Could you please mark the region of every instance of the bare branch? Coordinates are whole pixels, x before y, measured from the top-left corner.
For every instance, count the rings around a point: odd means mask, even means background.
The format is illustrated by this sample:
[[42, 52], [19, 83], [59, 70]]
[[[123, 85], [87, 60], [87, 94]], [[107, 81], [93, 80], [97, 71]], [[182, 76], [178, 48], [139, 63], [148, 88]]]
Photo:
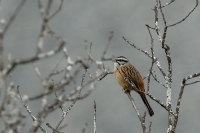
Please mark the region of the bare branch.
[[171, 0], [169, 3], [165, 3], [165, 5], [160, 8], [163, 8], [165, 7], [168, 6], [174, 2], [175, 2], [175, 0]]
[[156, 65], [164, 77], [166, 76], [166, 75], [161, 66], [159, 61], [158, 61], [156, 57], [152, 57], [148, 52], [149, 51], [145, 51], [141, 49], [134, 44], [131, 44], [124, 36], [123, 38], [128, 44], [132, 46], [136, 49], [142, 52], [150, 58], [153, 59]]
[[42, 83], [43, 81], [43, 79], [40, 71], [38, 67], [33, 63], [33, 66], [37, 75], [41, 81]]
[[[63, 99], [67, 101], [71, 101], [80, 100], [86, 98], [92, 91], [95, 87], [96, 85], [96, 81], [93, 81], [93, 84], [92, 82], [90, 86], [85, 93], [80, 96], [76, 96], [70, 97], [67, 96], [67, 97]], [[77, 87], [77, 91], [78, 90], [81, 88]], [[70, 92], [70, 94], [71, 94], [71, 93]]]
[[38, 6], [40, 13], [41, 16], [44, 17], [44, 10], [42, 5], [41, 0], [38, 0]]
[[152, 132], [151, 131], [152, 122], [150, 122], [149, 129], [148, 133]]
[[[57, 125], [56, 127], [56, 131], [58, 129], [60, 125], [63, 121], [65, 117], [66, 117], [68, 113], [74, 105], [76, 103], [77, 99], [73, 102], [72, 103], [69, 107], [64, 113], [63, 111], [63, 115], [61, 119]], [[87, 70], [85, 70], [85, 72], [82, 77], [81, 88], [79, 91], [78, 97], [82, 96], [81, 95], [81, 90], [82, 90], [85, 77], [85, 76], [87, 72]]]
[[[24, 101], [22, 98], [22, 96], [19, 90], [20, 86], [17, 86], [18, 93], [20, 97], [22, 103], [24, 103], [24, 106], [26, 110], [32, 119], [34, 123], [35, 121], [36, 125], [38, 124], [38, 120], [37, 119], [32, 113], [28, 106]], [[43, 131], [44, 133], [48, 133], [47, 132], [42, 126], [38, 125], [42, 132]]]
[[145, 123], [142, 121], [144, 121], [141, 116], [139, 112], [139, 110], [138, 110], [133, 98], [131, 97], [130, 92], [131, 91], [125, 91], [125, 92], [130, 100], [136, 112], [141, 123], [142, 128], [143, 132], [143, 133], [147, 133]]
[[3, 59], [4, 61], [3, 52], [4, 48], [3, 44], [3, 40], [6, 33], [8, 29], [12, 23], [19, 12], [23, 6], [25, 4], [26, 0], [21, 0], [20, 4], [19, 4], [14, 12], [11, 16], [7, 23], [6, 24], [4, 28], [0, 33], [0, 70], [2, 71], [4, 66], [4, 62]]
[[157, 29], [150, 26], [147, 24], [144, 25], [150, 29], [155, 30]]
[[179, 115], [180, 105], [181, 101], [185, 86], [186, 86], [186, 82], [187, 80], [195, 78], [200, 76], [200, 73], [197, 73], [190, 75], [186, 77], [182, 80], [181, 87], [179, 95], [177, 102], [176, 109], [176, 114], [177, 114], [174, 119], [174, 122], [172, 128], [172, 133], [174, 133], [178, 122]]
[[[46, 9], [44, 10], [41, 0], [38, 0], [38, 6], [42, 19], [43, 19], [43, 23], [42, 23], [40, 32], [39, 39], [37, 47], [37, 54], [41, 53], [43, 48], [44, 37], [46, 36], [46, 32], [47, 28], [50, 29], [50, 27], [48, 25], [48, 21], [56, 15], [61, 9], [63, 4], [63, 0], [60, 0], [61, 2], [59, 7], [53, 14], [49, 16], [49, 14], [53, 1], [54, 0], [50, 0], [48, 1]], [[52, 32], [52, 30], [49, 31]], [[61, 41], [59, 40], [58, 40], [59, 42]]]
[[26, 1], [27, 0], [21, 0], [20, 4], [19, 4], [14, 12], [11, 16], [9, 20], [7, 22], [1, 34], [4, 35], [6, 34], [7, 30], [10, 26], [11, 24], [14, 20], [17, 15], [22, 8]]
[[53, 2], [53, 0], [48, 0], [47, 6], [46, 7], [45, 14], [46, 16], [44, 17], [48, 18], [49, 13]]
[[59, 42], [59, 44], [63, 43], [67, 42], [66, 41], [56, 34], [46, 22], [45, 25], [48, 30], [48, 33]]
[[[89, 48], [86, 47], [88, 58], [90, 64], [90, 60], [91, 62], [96, 60], [94, 58], [91, 54], [91, 51], [92, 43], [91, 41]], [[86, 46], [87, 46], [87, 45], [86, 44]]]
[[46, 124], [53, 132], [58, 133], [63, 133], [65, 132], [60, 132], [52, 127], [49, 123], [46, 123]]
[[[147, 81], [147, 92], [149, 92], [150, 84], [150, 76], [152, 73], [154, 62], [154, 58], [152, 58], [152, 61], [151, 66], [149, 70], [149, 74], [147, 75], [149, 75], [147, 79], [148, 83]], [[148, 26], [147, 27], [150, 37], [151, 41], [151, 56], [154, 57], [154, 48], [153, 50], [154, 46], [154, 40], [152, 36], [151, 32]]]
[[164, 84], [157, 79], [156, 74], [155, 76], [152, 72], [152, 77], [153, 77], [155, 81], [161, 85], [166, 88]]
[[154, 97], [149, 93], [146, 93], [147, 97], [148, 95], [149, 97], [150, 98], [156, 102], [168, 112], [173, 115], [175, 116], [177, 114], [175, 113], [171, 110], [169, 110], [165, 104], [164, 104], [159, 100]]
[[94, 99], [94, 133], [96, 133], [96, 103]]
[[[64, 113], [64, 111], [61, 105], [60, 106], [60, 110], [61, 108], [63, 115]], [[56, 92], [55, 91], [55, 95], [57, 99], [58, 101], [59, 99]]]
[[110, 72], [106, 71], [102, 73], [100, 78], [97, 80], [102, 80], [103, 78], [109, 74], [113, 74], [113, 72]]
[[[48, 88], [49, 91], [38, 95], [36, 96], [30, 97], [29, 99], [30, 101], [41, 98], [46, 95], [48, 95], [55, 91], [56, 91], [63, 88], [66, 84], [70, 84], [69, 83], [72, 79], [72, 77], [68, 78], [70, 79], [64, 80], [60, 83], [60, 84], [52, 86], [50, 86], [49, 90]], [[88, 85], [97, 80], [100, 76], [98, 76], [90, 80], [84, 84], [82, 84], [84, 85], [79, 87], [82, 88], [83, 88]], [[74, 76], [78, 75], [77, 74], [75, 70], [76, 75], [75, 73]], [[76, 69], [79, 70], [81, 69]]]
[[190, 15], [196, 8], [198, 5], [199, 1], [197, 0], [196, 0], [196, 4], [194, 8], [181, 20], [173, 24], [167, 26], [167, 27], [171, 27], [176, 25], [186, 20]]
[[53, 56], [58, 53], [58, 52], [62, 50], [62, 49], [65, 44], [65, 42], [61, 42], [63, 43], [60, 43], [58, 47], [57, 46], [54, 50], [48, 51], [49, 52], [39, 54], [30, 58], [24, 59], [15, 59], [12, 63], [7, 66], [8, 67], [4, 69], [2, 73], [3, 73], [3, 77], [4, 76], [8, 74], [17, 66], [22, 64], [26, 64], [32, 62], [46, 58], [52, 57]]
[[162, 8], [161, 1], [159, 0], [158, 4], [159, 2], [159, 8], [164, 22], [165, 27], [167, 24], [164, 14]]
[[145, 54], [150, 58], [152, 58], [152, 56], [147, 52], [149, 51], [145, 51], [141, 49], [134, 44], [132, 44], [124, 37], [122, 37], [128, 44], [132, 46], [136, 49], [144, 53]]
[[196, 81], [186, 84], [185, 83], [185, 87], [187, 85], [195, 84], [199, 82], [200, 82], [200, 81]]
[[48, 80], [53, 76], [61, 73], [66, 69], [63, 69], [59, 71], [57, 69], [60, 63], [64, 57], [63, 55], [58, 61], [53, 69], [49, 74], [46, 79]]
[[[151, 9], [154, 10], [155, 16], [155, 29], [158, 36], [160, 42], [161, 41], [162, 43], [162, 39], [159, 26], [158, 23], [158, 0], [156, 0], [156, 4], [154, 8], [155, 9]], [[148, 27], [149, 27], [149, 26], [148, 25]]]
[[63, 3], [64, 0], [60, 0], [60, 4], [57, 10], [53, 13], [51, 13], [53, 14], [49, 16], [48, 19], [50, 20], [51, 19], [62, 9]]

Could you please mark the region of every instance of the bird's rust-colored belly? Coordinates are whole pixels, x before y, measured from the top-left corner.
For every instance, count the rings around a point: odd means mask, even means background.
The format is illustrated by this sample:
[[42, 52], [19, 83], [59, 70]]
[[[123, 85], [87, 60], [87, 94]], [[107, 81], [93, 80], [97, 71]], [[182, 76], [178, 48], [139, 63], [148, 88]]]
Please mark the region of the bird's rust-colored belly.
[[[123, 89], [128, 90], [133, 90], [132, 86], [131, 88], [129, 84], [129, 83], [124, 80], [125, 77], [122, 77], [121, 73], [120, 75], [121, 72], [119, 68], [118, 70], [115, 71], [115, 77], [117, 81], [122, 87]], [[119, 72], [119, 71], [120, 71], [120, 72]]]

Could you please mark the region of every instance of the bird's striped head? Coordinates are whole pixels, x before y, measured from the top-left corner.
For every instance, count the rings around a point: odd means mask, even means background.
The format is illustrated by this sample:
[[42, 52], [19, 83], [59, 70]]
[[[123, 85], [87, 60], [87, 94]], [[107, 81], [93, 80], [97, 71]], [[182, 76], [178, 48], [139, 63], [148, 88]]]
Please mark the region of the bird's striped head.
[[129, 61], [126, 57], [122, 56], [119, 56], [117, 57], [112, 61], [115, 62], [114, 65], [114, 70], [116, 70], [116, 68], [127, 64], [129, 63]]
[[129, 64], [129, 60], [125, 57], [123, 56], [119, 56], [115, 58], [114, 61], [114, 62], [118, 64], [118, 66], [122, 66], [127, 64], [128, 62]]

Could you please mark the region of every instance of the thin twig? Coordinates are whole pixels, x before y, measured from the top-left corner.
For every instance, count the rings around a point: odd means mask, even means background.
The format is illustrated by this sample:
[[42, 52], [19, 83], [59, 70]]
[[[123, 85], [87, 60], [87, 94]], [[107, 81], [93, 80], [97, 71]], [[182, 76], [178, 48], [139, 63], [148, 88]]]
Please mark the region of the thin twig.
[[4, 69], [2, 73], [4, 77], [6, 75], [7, 75], [17, 66], [22, 64], [26, 64], [32, 62], [46, 58], [52, 57], [53, 56], [62, 50], [62, 49], [65, 44], [65, 42], [61, 42], [63, 43], [60, 43], [58, 47], [57, 47], [53, 50], [49, 51], [45, 53], [41, 53], [37, 55], [30, 58], [22, 59], [16, 59], [11, 63], [7, 66], [8, 67]]
[[[66, 84], [70, 84], [68, 83], [73, 79], [71, 78], [67, 79], [69, 80], [63, 80], [60, 84], [52, 86], [51, 87], [53, 88], [49, 89], [51, 88], [47, 89], [50, 91], [34, 96], [29, 98], [30, 101], [44, 97], [46, 95], [48, 95], [54, 92], [55, 91], [62, 89]], [[84, 85], [80, 87], [82, 88], [86, 86], [99, 79], [100, 76], [98, 76], [90, 80], [84, 84], [82, 84]], [[76, 73], [75, 76], [77, 75]]]
[[198, 5], [199, 1], [197, 0], [196, 0], [196, 4], [194, 8], [181, 20], [173, 24], [167, 26], [167, 27], [171, 27], [176, 25], [186, 20], [190, 15], [196, 8]]
[[[21, 94], [19, 90], [20, 86], [17, 86], [17, 90], [20, 97], [22, 103], [23, 103], [26, 110], [31, 117], [34, 122], [36, 122], [36, 124], [38, 124], [38, 120], [37, 119], [32, 113], [28, 106], [23, 99]], [[42, 132], [43, 131], [44, 133], [48, 133], [47, 132], [42, 126], [38, 125]]]
[[164, 104], [159, 100], [154, 97], [149, 93], [146, 93], [147, 97], [148, 95], [149, 97], [150, 98], [156, 102], [168, 112], [173, 115], [175, 116], [177, 114], [171, 110], [169, 110], [165, 104]]
[[163, 8], [167, 6], [168, 6], [174, 2], [175, 2], [175, 0], [171, 0], [168, 4], [167, 2], [164, 6], [160, 7]]
[[152, 132], [151, 131], [152, 122], [150, 122], [149, 129], [148, 133]]
[[149, 51], [145, 51], [141, 49], [134, 44], [131, 44], [124, 36], [123, 38], [128, 44], [132, 46], [136, 49], [142, 52], [150, 58], [153, 59], [156, 65], [164, 77], [166, 76], [166, 75], [161, 66], [160, 63], [156, 57], [152, 57], [148, 52]]
[[196, 77], [199, 77], [200, 75], [200, 73], [197, 73], [190, 75], [186, 77], [182, 80], [181, 87], [179, 95], [177, 102], [176, 109], [176, 114], [177, 114], [174, 119], [174, 122], [172, 128], [172, 133], [174, 133], [178, 122], [179, 115], [180, 105], [181, 101], [185, 86], [186, 86], [186, 81], [190, 79], [192, 79]]
[[200, 82], [200, 81], [196, 81], [189, 83], [185, 84], [185, 86], [188, 85], [195, 84], [199, 82]]
[[153, 57], [152, 60], [151, 66], [149, 70], [149, 75], [147, 79], [148, 83], [147, 81], [147, 92], [149, 92], [150, 84], [150, 77], [152, 76], [150, 76], [152, 73], [154, 62], [154, 48], [153, 50], [154, 46], [154, 40], [152, 36], [151, 32], [148, 26], [147, 27], [150, 37], [151, 41], [151, 56]]
[[41, 73], [39, 69], [36, 65], [37, 64], [32, 63], [34, 64], [32, 64], [38, 77], [41, 81], [42, 83], [44, 79], [43, 78]]
[[115, 72], [110, 72], [104, 71], [106, 72], [103, 72], [98, 80], [102, 80], [103, 78], [109, 74], [113, 74]]
[[122, 37], [128, 44], [132, 46], [136, 49], [142, 52], [148, 56], [149, 58], [153, 58], [152, 57], [148, 52], [149, 51], [145, 51], [136, 46], [134, 43], [132, 44], [124, 37]]
[[89, 63], [95, 61], [94, 57], [91, 55], [92, 42], [91, 41], [89, 48], [87, 50], [87, 47], [86, 47], [88, 58]]
[[152, 77], [153, 77], [155, 81], [161, 85], [166, 88], [164, 84], [157, 79], [156, 74], [155, 76], [152, 72]]
[[48, 17], [49, 20], [53, 18], [62, 8], [64, 0], [60, 0], [60, 4], [58, 8], [55, 12], [51, 13], [53, 14]]
[[17, 7], [14, 12], [10, 17], [2, 31], [0, 33], [0, 59], [1, 57], [0, 62], [0, 71], [2, 71], [4, 67], [4, 60], [3, 62], [4, 58], [3, 51], [4, 50], [3, 41], [6, 33], [8, 29], [16, 17], [19, 12], [22, 8], [26, 1], [27, 0], [21, 0], [21, 1]]
[[52, 127], [49, 123], [46, 123], [46, 124], [53, 132], [58, 133], [63, 133], [65, 132], [60, 132]]
[[138, 110], [133, 98], [131, 96], [130, 91], [125, 91], [125, 92], [130, 100], [134, 108], [141, 123], [142, 128], [143, 132], [143, 133], [147, 133], [145, 123], [142, 121], [144, 121], [141, 116], [139, 112], [139, 110]]
[[[68, 113], [74, 105], [76, 103], [77, 99], [75, 101], [71, 103], [71, 104], [68, 108], [63, 114], [62, 118], [61, 119], [58, 123], [55, 129], [57, 130], [62, 122], [63, 122], [64, 118], [66, 117]], [[85, 72], [82, 77], [81, 85], [81, 89], [79, 91], [78, 97], [82, 96], [81, 95], [81, 90], [82, 90], [85, 77], [85, 76], [87, 72], [87, 70], [85, 70]]]
[[96, 133], [96, 103], [94, 99], [94, 133]]
[[7, 31], [7, 30], [10, 26], [11, 24], [14, 20], [17, 15], [22, 8], [26, 1], [27, 0], [21, 0], [20, 4], [19, 4], [14, 12], [10, 17], [10, 18], [7, 22], [1, 34], [5, 35]]

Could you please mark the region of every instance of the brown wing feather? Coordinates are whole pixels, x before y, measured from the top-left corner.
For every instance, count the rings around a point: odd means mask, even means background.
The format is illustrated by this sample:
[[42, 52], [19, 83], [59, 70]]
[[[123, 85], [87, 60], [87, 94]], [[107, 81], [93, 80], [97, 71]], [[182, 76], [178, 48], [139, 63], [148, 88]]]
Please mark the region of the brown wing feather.
[[[144, 88], [144, 82], [142, 76], [140, 74], [133, 65], [129, 64], [127, 65], [120, 68], [122, 69], [120, 69], [122, 73], [123, 74], [124, 74], [127, 79], [128, 79], [130, 83], [135, 83], [133, 84], [137, 87], [135, 89], [139, 89], [139, 90], [144, 92], [145, 91]], [[134, 89], [133, 87], [132, 89], [128, 89], [130, 90], [134, 90]]]

